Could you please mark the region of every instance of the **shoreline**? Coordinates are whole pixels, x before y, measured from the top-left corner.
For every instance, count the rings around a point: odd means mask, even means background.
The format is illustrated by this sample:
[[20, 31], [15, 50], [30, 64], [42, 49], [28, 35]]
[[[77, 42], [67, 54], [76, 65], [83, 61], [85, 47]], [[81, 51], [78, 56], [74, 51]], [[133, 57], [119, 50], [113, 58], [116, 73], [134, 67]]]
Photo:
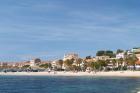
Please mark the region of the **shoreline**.
[[3, 73], [5, 72], [0, 72], [0, 76], [95, 76], [106, 77], [104, 76], [113, 77], [140, 77], [140, 71], [111, 71], [107, 72], [95, 72], [97, 73], [93, 72], [89, 72], [91, 73], [85, 72], [79, 72], [75, 73], [71, 72], [49, 72], [51, 73], [45, 72], [11, 72]]

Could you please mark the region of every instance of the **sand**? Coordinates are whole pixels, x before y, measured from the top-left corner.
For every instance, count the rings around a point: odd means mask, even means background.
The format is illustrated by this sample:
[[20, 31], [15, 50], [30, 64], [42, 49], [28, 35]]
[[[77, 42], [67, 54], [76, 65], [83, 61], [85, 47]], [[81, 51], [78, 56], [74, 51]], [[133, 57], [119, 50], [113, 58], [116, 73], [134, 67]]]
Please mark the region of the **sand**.
[[24, 76], [28, 75], [29, 76], [108, 76], [112, 77], [110, 76], [119, 77], [140, 77], [140, 71], [111, 71], [107, 72], [95, 72], [97, 73], [93, 72], [89, 72], [91, 73], [85, 72], [76, 72], [78, 73], [70, 72], [49, 72], [51, 73], [45, 72], [11, 72], [3, 73], [5, 72], [0, 72], [0, 75], [4, 76], [5, 75], [11, 75]]

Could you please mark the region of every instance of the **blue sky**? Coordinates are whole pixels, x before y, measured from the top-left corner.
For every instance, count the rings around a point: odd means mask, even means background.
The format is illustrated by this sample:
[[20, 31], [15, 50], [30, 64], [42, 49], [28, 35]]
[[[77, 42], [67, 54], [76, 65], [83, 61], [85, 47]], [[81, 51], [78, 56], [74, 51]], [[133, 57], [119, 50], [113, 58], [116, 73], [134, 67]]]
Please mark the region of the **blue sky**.
[[108, 49], [115, 50], [119, 48], [122, 49], [129, 49], [135, 47], [140, 47], [140, 11], [139, 13], [140, 7], [140, 0], [4, 0], [0, 2], [0, 61], [20, 61], [27, 60], [31, 58], [39, 57], [43, 59], [51, 59], [62, 58], [64, 53], [74, 52], [79, 53], [81, 57], [85, 56], [90, 55], [94, 56], [97, 50], [104, 49]]

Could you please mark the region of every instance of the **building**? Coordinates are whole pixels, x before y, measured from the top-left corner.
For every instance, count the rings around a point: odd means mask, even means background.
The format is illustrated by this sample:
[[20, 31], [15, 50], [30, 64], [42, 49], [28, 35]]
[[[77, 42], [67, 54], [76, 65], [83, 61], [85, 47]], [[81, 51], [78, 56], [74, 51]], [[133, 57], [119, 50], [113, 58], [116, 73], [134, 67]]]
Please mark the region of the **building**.
[[89, 59], [83, 59], [87, 62], [95, 62], [97, 59], [94, 57]]
[[8, 65], [9, 64], [5, 62], [1, 62], [0, 65], [0, 67], [7, 67]]
[[[76, 65], [75, 61], [78, 59], [78, 54], [72, 53], [67, 53], [69, 54], [65, 54], [63, 60], [64, 61], [74, 59], [74, 61], [73, 65]], [[66, 67], [64, 63], [62, 66], [62, 69], [66, 69]]]
[[70, 59], [78, 59], [78, 54], [72, 53], [68, 53], [70, 54], [65, 54], [63, 60], [64, 61]]
[[111, 58], [108, 56], [96, 56], [96, 60], [106, 60]]
[[33, 67], [40, 65], [38, 64], [41, 63], [41, 60], [38, 58], [30, 60], [30, 66]]
[[133, 52], [134, 53], [140, 53], [140, 47], [136, 47], [130, 50]]
[[131, 50], [127, 50], [126, 53], [127, 51], [127, 55], [132, 55], [133, 54]]
[[18, 62], [10, 65], [13, 67], [22, 67], [26, 65], [30, 65], [30, 62], [29, 61], [25, 62]]
[[57, 60], [56, 60], [52, 62], [51, 63], [52, 69], [56, 69], [57, 67]]
[[132, 51], [132, 53], [134, 53], [139, 60], [140, 62], [140, 47], [136, 47], [138, 48], [134, 48], [130, 51]]
[[116, 59], [124, 58], [125, 56], [123, 52], [121, 53], [116, 54]]

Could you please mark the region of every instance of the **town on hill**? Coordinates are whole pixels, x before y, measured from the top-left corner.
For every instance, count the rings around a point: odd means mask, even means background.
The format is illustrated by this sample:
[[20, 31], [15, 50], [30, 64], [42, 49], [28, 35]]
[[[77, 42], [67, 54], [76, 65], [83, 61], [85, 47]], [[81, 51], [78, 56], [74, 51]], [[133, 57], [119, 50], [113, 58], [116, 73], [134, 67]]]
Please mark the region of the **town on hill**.
[[94, 71], [114, 71], [131, 70], [140, 70], [140, 48], [138, 47], [139, 48], [135, 47], [137, 48], [133, 48], [130, 50], [126, 50], [118, 49], [118, 50], [114, 52], [109, 50], [101, 50], [97, 51], [96, 55], [95, 57], [89, 56], [84, 57], [86, 58], [81, 58], [75, 53], [69, 53], [64, 55], [63, 59], [59, 59], [51, 61], [43, 61], [39, 58], [32, 59], [28, 61], [24, 62], [15, 62], [17, 63], [11, 62], [1, 62], [0, 65], [0, 71], [3, 72], [34, 72], [49, 71], [47, 72], [54, 71], [71, 71], [76, 72], [81, 71], [85, 72], [85, 71], [89, 72]]

